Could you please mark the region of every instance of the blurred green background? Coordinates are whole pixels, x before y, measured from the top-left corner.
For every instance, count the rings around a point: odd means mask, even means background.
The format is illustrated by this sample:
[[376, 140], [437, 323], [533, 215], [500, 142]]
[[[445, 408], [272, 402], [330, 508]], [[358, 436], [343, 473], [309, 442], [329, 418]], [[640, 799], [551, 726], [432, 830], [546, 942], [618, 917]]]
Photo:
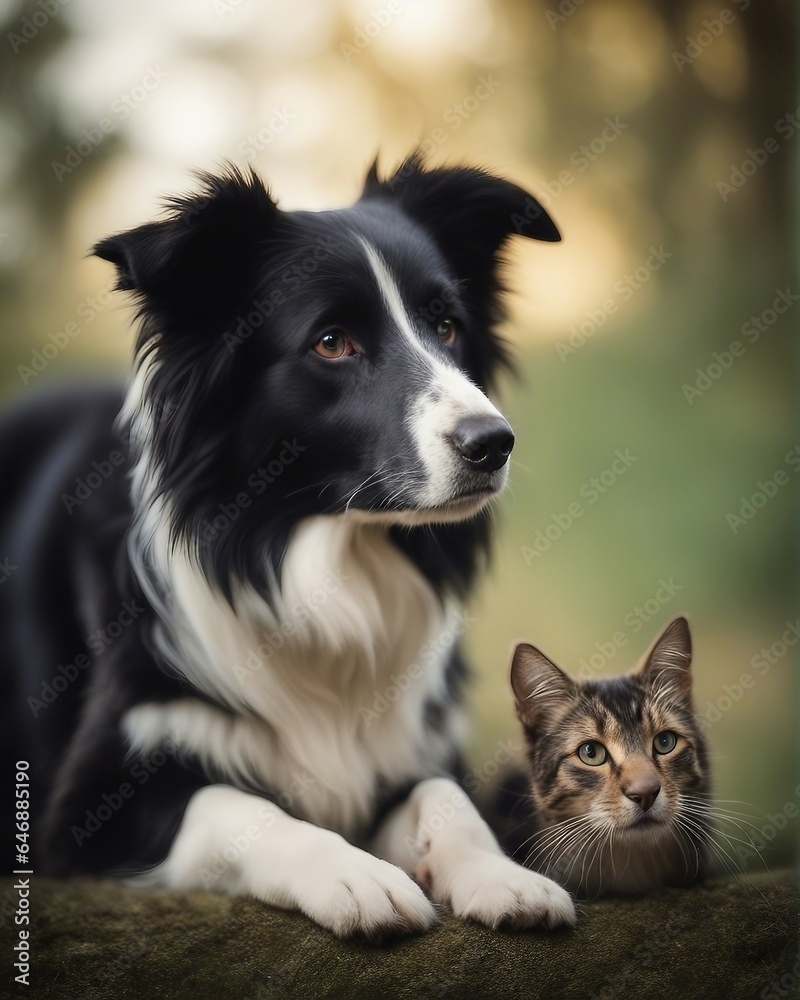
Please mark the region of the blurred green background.
[[[794, 575], [798, 431], [793, 422], [793, 296], [800, 288], [793, 262], [793, 176], [797, 162], [794, 14], [791, 3], [572, 0], [301, 0], [291, 3], [226, 0], [122, 3], [118, 0], [41, 0], [0, 6], [0, 294], [2, 298], [2, 392], [6, 401], [85, 370], [123, 371], [131, 350], [130, 312], [120, 296], [109, 296], [110, 269], [84, 252], [101, 235], [152, 219], [163, 195], [190, 186], [189, 168], [212, 168], [226, 158], [261, 171], [284, 207], [330, 208], [353, 200], [376, 151], [386, 171], [419, 142], [435, 163], [478, 162], [539, 194], [565, 235], [559, 246], [522, 243], [508, 250], [511, 316], [505, 334], [514, 346], [523, 377], [505, 384], [502, 401], [519, 439], [498, 534], [498, 556], [473, 605], [476, 621], [465, 638], [477, 670], [470, 758], [477, 768], [496, 754], [499, 740], [518, 739], [507, 677], [511, 640], [533, 640], [569, 671], [592, 660], [599, 676], [631, 669], [668, 619], [685, 611], [695, 634], [697, 708], [708, 717], [718, 793], [759, 827], [799, 803], [794, 732], [796, 648], [777, 646], [791, 621], [800, 626]], [[792, 857], [799, 821], [790, 818], [776, 836], [762, 830], [767, 862], [782, 865]], [[768, 481], [776, 481], [775, 495], [733, 528], [729, 518]], [[623, 474], [610, 473], [617, 451], [630, 456]], [[767, 670], [752, 661], [764, 647], [774, 647]]]

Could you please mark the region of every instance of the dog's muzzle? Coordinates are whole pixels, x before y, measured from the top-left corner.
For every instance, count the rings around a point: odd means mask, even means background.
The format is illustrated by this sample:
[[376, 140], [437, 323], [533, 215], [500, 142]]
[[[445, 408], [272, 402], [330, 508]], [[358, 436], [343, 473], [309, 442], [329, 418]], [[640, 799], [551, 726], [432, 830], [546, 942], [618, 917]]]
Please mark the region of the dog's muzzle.
[[452, 435], [452, 442], [466, 465], [473, 470], [492, 473], [503, 467], [507, 462], [515, 442], [514, 434], [509, 424], [501, 416], [472, 416], [461, 419]]

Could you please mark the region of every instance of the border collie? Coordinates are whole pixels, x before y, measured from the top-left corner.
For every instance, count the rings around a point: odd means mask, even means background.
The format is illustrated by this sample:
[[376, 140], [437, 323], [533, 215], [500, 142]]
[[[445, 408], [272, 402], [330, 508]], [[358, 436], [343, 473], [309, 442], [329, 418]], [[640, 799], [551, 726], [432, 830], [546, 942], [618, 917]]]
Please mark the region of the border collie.
[[6, 761], [30, 762], [31, 865], [38, 874], [124, 873], [151, 885], [248, 893], [272, 905], [300, 910], [336, 934], [374, 937], [426, 929], [436, 920], [436, 903], [486, 925], [549, 926], [574, 922], [574, 905], [564, 889], [507, 859], [458, 784], [464, 669], [457, 647], [459, 607], [488, 552], [489, 506], [505, 484], [513, 431], [486, 395], [506, 355], [494, 329], [501, 316], [498, 254], [512, 233], [550, 242], [561, 237], [542, 206], [525, 191], [479, 168], [427, 169], [416, 154], [384, 181], [372, 166], [361, 199], [345, 210], [283, 212], [256, 175], [231, 169], [203, 176], [200, 192], [169, 201], [165, 218], [98, 242], [93, 253], [116, 266], [119, 289], [132, 293], [137, 310], [136, 375], [126, 395], [110, 389], [61, 391], [17, 408], [0, 431], [2, 553], [15, 568], [1, 588]]

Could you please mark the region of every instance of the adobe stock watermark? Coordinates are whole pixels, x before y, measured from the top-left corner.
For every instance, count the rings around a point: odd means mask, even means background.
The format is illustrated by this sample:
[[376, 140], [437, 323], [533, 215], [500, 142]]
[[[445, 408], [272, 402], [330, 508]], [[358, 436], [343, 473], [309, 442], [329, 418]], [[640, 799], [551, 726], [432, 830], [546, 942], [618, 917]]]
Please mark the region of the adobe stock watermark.
[[[629, 127], [629, 123], [623, 122], [618, 114], [612, 118], [607, 116], [604, 120], [604, 126], [600, 132], [587, 142], [580, 145], [570, 154], [568, 161], [576, 170], [563, 168], [553, 180], [543, 182], [537, 186], [538, 200], [548, 209], [565, 189], [573, 184], [579, 175], [586, 172]], [[523, 233], [527, 224], [527, 216], [512, 215], [512, 219], [516, 232]]]
[[304, 987], [297, 984], [305, 982], [308, 969], [306, 952], [301, 947], [279, 965], [271, 964], [267, 982], [259, 982], [255, 992], [251, 992], [252, 987], [248, 988], [247, 996], [242, 996], [240, 1000], [276, 1000], [276, 997], [295, 996], [304, 992]]
[[[41, 682], [39, 697], [31, 696], [27, 698], [27, 704], [34, 718], [38, 718], [39, 714], [55, 702], [58, 697], [91, 665], [92, 660], [88, 654], [81, 652], [75, 656], [71, 663], [59, 664], [51, 678]], [[133, 599], [124, 601], [117, 616], [103, 627], [96, 630], [85, 638], [85, 644], [95, 656], [100, 656], [146, 611], [145, 607], [140, 607]]]
[[[215, 849], [209, 855], [206, 863], [197, 870], [203, 887], [208, 890], [241, 859], [264, 835], [276, 822], [276, 807], [270, 803], [264, 802], [257, 809], [255, 822], [243, 827], [240, 833], [229, 835], [221, 849]], [[294, 775], [288, 788], [279, 794], [276, 799], [277, 805], [284, 810], [290, 810], [298, 798], [305, 794], [309, 788], [318, 782], [304, 771], [303, 775]]]
[[440, 832], [466, 807], [471, 805], [469, 795], [475, 795], [479, 789], [497, 775], [502, 767], [512, 761], [522, 749], [521, 745], [515, 745], [511, 739], [497, 742], [497, 748], [492, 756], [470, 770], [462, 782], [463, 788], [456, 786], [448, 799], [435, 805], [426, 820], [418, 825], [415, 835], [404, 835], [403, 843], [412, 854], [418, 854], [421, 848], [425, 849], [433, 834]]
[[474, 996], [474, 992], [468, 988], [468, 977], [472, 969], [489, 967], [492, 963], [493, 959], [489, 946], [484, 942], [475, 941], [469, 948], [462, 951], [458, 960], [452, 955], [448, 956], [448, 961], [441, 965], [431, 964], [425, 973], [425, 978], [419, 982], [417, 1000], [435, 1000], [435, 998], [461, 998]]
[[630, 301], [636, 292], [649, 281], [651, 277], [661, 269], [666, 261], [673, 256], [673, 252], [666, 251], [662, 243], [658, 248], [650, 246], [648, 257], [633, 271], [626, 274], [615, 283], [612, 290], [614, 294], [599, 304], [597, 308], [585, 311], [585, 319], [569, 327], [569, 335], [566, 341], [556, 341], [555, 346], [556, 353], [563, 364], [605, 325], [609, 317], [617, 313], [620, 306]]
[[52, 361], [64, 351], [98, 315], [102, 313], [112, 301], [115, 285], [113, 282], [101, 288], [94, 296], [89, 296], [77, 305], [75, 311], [76, 318], [67, 322], [60, 330], [50, 333], [42, 346], [33, 350], [29, 364], [18, 364], [17, 370], [23, 385], [27, 387], [31, 381], [44, 371]]
[[402, 11], [403, 4], [402, 0], [390, 0], [384, 6], [373, 12], [372, 16], [363, 24], [355, 28], [353, 36], [349, 42], [342, 42], [339, 47], [342, 55], [348, 64], [357, 56], [370, 46], [375, 39], [390, 25]]
[[782, 661], [789, 651], [797, 645], [800, 640], [800, 620], [785, 622], [785, 629], [781, 636], [768, 646], [763, 648], [752, 657], [750, 663], [751, 671], [743, 671], [734, 681], [723, 683], [722, 692], [713, 701], [709, 699], [702, 710], [696, 714], [703, 728], [709, 728], [718, 722], [745, 697], [745, 693], [755, 687], [759, 679], [767, 674], [771, 668]]
[[182, 740], [167, 736], [161, 745], [147, 755], [140, 755], [128, 771], [128, 780], [122, 782], [109, 792], [103, 792], [91, 808], [86, 810], [83, 819], [83, 826], [73, 823], [70, 832], [77, 846], [81, 847], [121, 811], [127, 801], [133, 798], [138, 789], [142, 787], [179, 752]]
[[674, 577], [660, 578], [654, 593], [640, 605], [636, 606], [626, 613], [622, 622], [624, 629], [615, 630], [607, 640], [599, 641], [595, 644], [595, 651], [579, 661], [578, 676], [583, 680], [593, 679], [616, 655], [620, 650], [627, 646], [630, 636], [639, 634], [656, 616], [660, 616], [665, 606], [671, 602], [674, 596], [683, 590], [683, 585], [675, 582]]
[[239, 143], [237, 150], [239, 154], [251, 162], [255, 160], [258, 154], [268, 147], [274, 140], [278, 136], [284, 132], [288, 124], [296, 119], [296, 115], [292, 114], [285, 108], [274, 109], [266, 125], [262, 126], [256, 133], [248, 135], [246, 139]]
[[752, 0], [732, 0], [736, 10], [729, 8], [723, 8], [716, 17], [704, 18], [702, 22], [702, 29], [694, 36], [687, 36], [686, 40], [687, 44], [683, 52], [673, 51], [672, 58], [674, 63], [680, 73], [704, 54], [724, 32], [726, 28], [737, 19], [737, 14], [746, 11], [750, 6]]
[[791, 473], [800, 472], [800, 445], [797, 445], [784, 455], [784, 463], [789, 467], [789, 471], [782, 467], [776, 470], [771, 477], [764, 480], [758, 480], [755, 485], [756, 489], [751, 495], [740, 497], [738, 511], [726, 513], [725, 519], [734, 536], [744, 527], [776, 496], [780, 489], [789, 484], [791, 480]]
[[398, 701], [404, 693], [408, 691], [413, 683], [425, 674], [426, 668], [451, 649], [456, 639], [461, 636], [478, 620], [462, 610], [453, 615], [446, 628], [439, 634], [424, 644], [414, 662], [399, 674], [391, 674], [388, 683], [380, 690], [375, 690], [369, 707], [363, 706], [358, 710], [362, 721], [368, 729]]
[[475, 796], [482, 787], [498, 775], [503, 767], [511, 762], [522, 750], [522, 744], [515, 744], [513, 740], [509, 739], [497, 742], [495, 751], [492, 756], [470, 770], [463, 779], [463, 786], [469, 795]]
[[300, 631], [300, 627], [312, 619], [345, 584], [351, 578], [348, 573], [338, 570], [328, 572], [319, 582], [318, 586], [307, 594], [302, 600], [294, 602], [287, 616], [272, 629], [263, 630], [260, 637], [263, 641], [256, 646], [247, 649], [243, 664], [233, 664], [233, 673], [242, 684], [264, 668], [276, 651], [281, 649], [289, 639]]
[[10, 578], [13, 573], [19, 569], [19, 566], [11, 562], [10, 556], [6, 556], [4, 560], [0, 560], [0, 586]]
[[[763, 140], [762, 144], [754, 149], [748, 147], [745, 157], [741, 162], [730, 166], [727, 180], [720, 180], [715, 184], [723, 202], [743, 188], [750, 178], [755, 175], [771, 156], [779, 152], [782, 147], [775, 135], [769, 135]], [[787, 141], [791, 140], [800, 128], [800, 106], [788, 112], [776, 121], [773, 129], [776, 134]]]
[[63, 162], [59, 160], [52, 161], [51, 165], [56, 178], [60, 183], [82, 165], [102, 144], [108, 136], [116, 132], [119, 126], [172, 74], [149, 64], [142, 78], [131, 90], [120, 94], [112, 101], [108, 115], [99, 120], [92, 128], [84, 128], [74, 143], [65, 148]]
[[754, 860], [762, 863], [763, 859], [760, 853], [772, 844], [779, 834], [800, 817], [800, 810], [795, 800], [800, 797], [800, 783], [794, 788], [794, 799], [786, 802], [776, 814], [767, 814], [765, 823], [748, 835], [748, 840], [741, 843], [736, 844], [735, 850], [736, 860], [744, 871], [746, 861]]
[[791, 968], [784, 972], [780, 979], [774, 980], [758, 994], [758, 1000], [784, 1000], [788, 997], [797, 997], [797, 990], [800, 983], [800, 953], [798, 953]]
[[451, 309], [458, 301], [458, 293], [453, 289], [445, 288], [440, 296], [435, 297], [429, 301], [426, 305], [420, 307], [417, 312], [420, 319], [427, 323], [433, 323], [437, 320], [442, 319], [447, 317]]
[[108, 481], [117, 469], [125, 465], [126, 459], [126, 452], [115, 448], [103, 459], [93, 461], [89, 470], [83, 475], [75, 478], [74, 493], [62, 493], [61, 500], [67, 512], [71, 516], [76, 508], [81, 507], [104, 483]]
[[276, 822], [276, 813], [266, 802], [258, 808], [257, 817], [258, 821], [245, 826], [240, 833], [229, 835], [221, 849], [215, 849], [209, 854], [207, 862], [196, 870], [204, 889], [208, 889], [224, 875], [253, 847]]
[[288, 262], [282, 269], [279, 278], [267, 294], [251, 303], [245, 312], [236, 317], [232, 330], [226, 330], [222, 337], [227, 350], [232, 353], [262, 327], [279, 306], [286, 304], [289, 300], [289, 296], [302, 288], [307, 280], [317, 272], [321, 262], [330, 259], [335, 250], [335, 239], [331, 235], [320, 239], [312, 251], [301, 259]]
[[23, 17], [17, 26], [17, 30], [8, 32], [7, 37], [12, 50], [16, 54], [23, 48], [32, 42], [49, 23], [54, 18], [60, 13], [61, 9], [68, 4], [70, 0], [38, 0], [36, 9], [28, 16]]
[[587, 2], [587, 0], [562, 0], [555, 9], [549, 8], [544, 12], [547, 21], [553, 31], [568, 20], [573, 14]]
[[[447, 142], [453, 132], [457, 130], [476, 113], [503, 84], [491, 74], [479, 76], [475, 86], [469, 94], [449, 106], [442, 114], [442, 122], [447, 128], [440, 126], [434, 127], [428, 135], [422, 139], [417, 148], [423, 158]], [[407, 178], [413, 175], [415, 168], [411, 162], [405, 161], [387, 183], [387, 187], [393, 191], [403, 184]]]
[[220, 21], [224, 20], [227, 15], [237, 10], [247, 0], [213, 0], [213, 8]]
[[617, 449], [608, 467], [582, 484], [578, 492], [579, 496], [586, 501], [586, 506], [579, 500], [571, 501], [563, 511], [552, 513], [546, 526], [535, 532], [531, 545], [522, 546], [520, 551], [527, 565], [530, 566], [551, 548], [574, 523], [583, 516], [588, 506], [592, 506], [616, 484], [639, 459], [628, 448], [623, 451]]
[[640, 984], [642, 971], [658, 954], [668, 950], [673, 950], [676, 937], [693, 925], [692, 919], [684, 912], [672, 911], [662, 923], [658, 931], [633, 948], [622, 970], [608, 976], [600, 990], [592, 993], [587, 1000], [607, 1000], [619, 995], [621, 989], [632, 986], [634, 994]]
[[[202, 545], [207, 546], [215, 542], [239, 519], [243, 511], [251, 507], [253, 503], [253, 496], [250, 492], [242, 490], [229, 501], [217, 504], [218, 513], [211, 518], [204, 518], [198, 526], [197, 535]], [[295, 438], [290, 441], [284, 439], [279, 446], [281, 450], [275, 457], [250, 475], [247, 480], [247, 485], [255, 496], [263, 494], [306, 449]]]
[[724, 351], [712, 353], [712, 362], [702, 369], [698, 367], [694, 384], [684, 383], [681, 390], [690, 406], [713, 386], [725, 372], [732, 368], [736, 360], [746, 354], [747, 346], [754, 344], [800, 299], [800, 295], [794, 294], [788, 286], [786, 289], [775, 288], [775, 297], [771, 306], [763, 310], [760, 314], [751, 316], [741, 327], [742, 339], [734, 339]]

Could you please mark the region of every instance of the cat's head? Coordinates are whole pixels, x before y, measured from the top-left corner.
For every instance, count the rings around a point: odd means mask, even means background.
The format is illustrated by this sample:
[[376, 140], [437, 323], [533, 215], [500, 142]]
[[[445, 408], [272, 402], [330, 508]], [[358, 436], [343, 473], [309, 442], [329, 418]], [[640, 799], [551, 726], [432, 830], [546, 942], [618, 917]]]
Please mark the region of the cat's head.
[[[541, 831], [540, 845], [545, 867], [559, 863], [564, 871], [570, 866], [574, 873], [562, 880], [575, 883], [575, 871], [582, 872], [587, 888], [617, 877], [619, 891], [638, 891], [637, 881], [659, 884], [687, 881], [695, 875], [703, 836], [692, 835], [710, 786], [707, 748], [692, 707], [691, 640], [688, 622], [682, 616], [669, 623], [635, 672], [614, 678], [573, 680], [533, 645], [518, 644], [513, 657], [511, 677], [518, 716], [524, 727], [528, 752], [530, 790]], [[626, 876], [611, 870], [624, 864]]]

